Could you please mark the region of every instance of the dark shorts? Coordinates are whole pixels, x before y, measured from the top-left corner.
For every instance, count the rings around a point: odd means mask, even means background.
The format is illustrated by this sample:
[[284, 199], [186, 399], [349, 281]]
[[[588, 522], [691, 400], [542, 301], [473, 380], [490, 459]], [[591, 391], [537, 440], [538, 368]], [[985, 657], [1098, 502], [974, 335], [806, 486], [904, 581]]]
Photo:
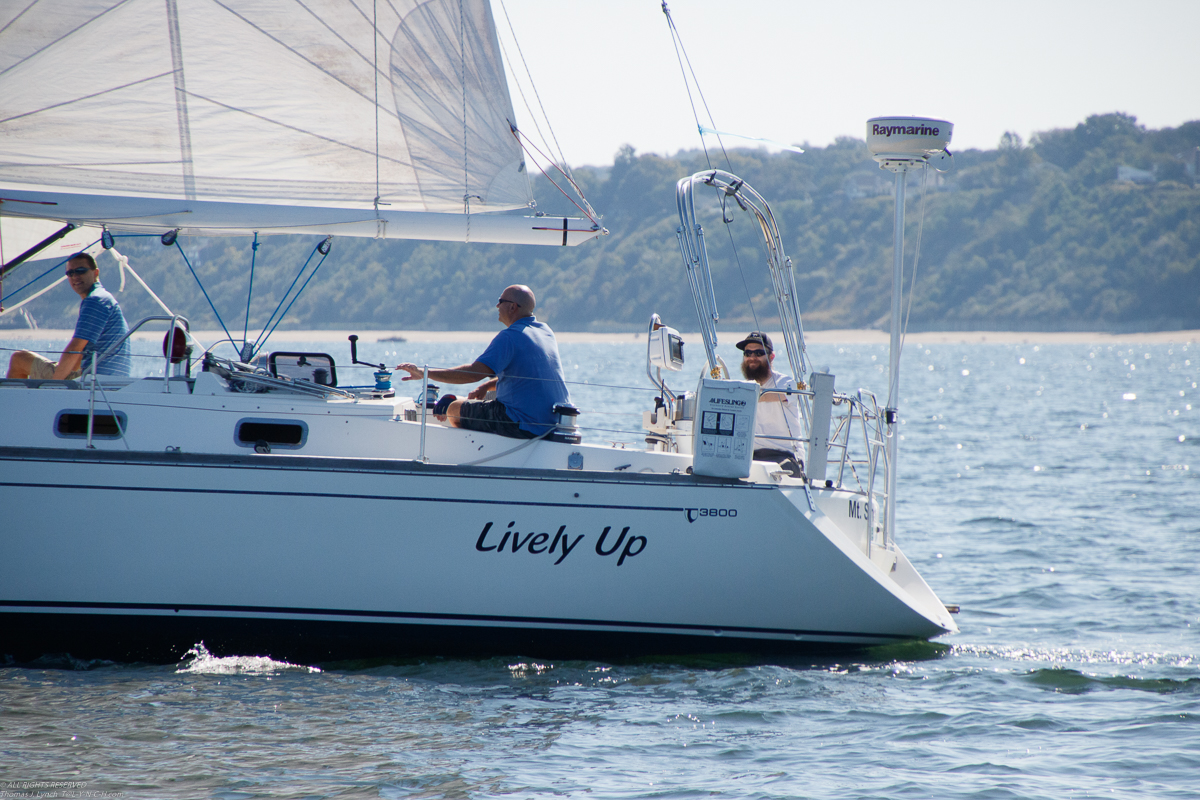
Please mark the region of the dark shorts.
[[531, 439], [538, 436], [521, 428], [509, 417], [503, 404], [496, 400], [482, 401], [467, 401], [462, 402], [459, 412], [459, 427], [472, 430], [497, 434], [513, 438]]
[[803, 464], [794, 453], [775, 449], [760, 448], [753, 451], [753, 460], [774, 462], [778, 464], [793, 477], [803, 478]]

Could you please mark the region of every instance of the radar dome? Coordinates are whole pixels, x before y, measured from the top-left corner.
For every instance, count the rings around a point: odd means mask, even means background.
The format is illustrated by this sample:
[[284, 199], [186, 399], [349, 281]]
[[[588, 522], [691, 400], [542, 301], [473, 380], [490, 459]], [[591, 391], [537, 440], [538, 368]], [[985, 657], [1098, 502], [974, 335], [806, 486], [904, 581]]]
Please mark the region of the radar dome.
[[925, 159], [931, 155], [945, 151], [952, 138], [953, 124], [945, 120], [917, 117], [877, 117], [867, 121], [867, 145], [873, 157], [878, 160], [882, 157], [907, 157]]

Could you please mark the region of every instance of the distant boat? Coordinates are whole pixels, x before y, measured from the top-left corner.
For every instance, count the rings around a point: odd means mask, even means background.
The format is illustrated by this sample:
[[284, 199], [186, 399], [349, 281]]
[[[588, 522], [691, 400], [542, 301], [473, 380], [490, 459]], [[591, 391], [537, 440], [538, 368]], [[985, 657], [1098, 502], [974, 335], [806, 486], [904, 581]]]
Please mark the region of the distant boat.
[[392, 336], [379, 338], [375, 341], [380, 342], [391, 342], [402, 343], [408, 341], [405, 337], [397, 335]]
[[[222, 358], [184, 333], [187, 320], [167, 315], [161, 376], [135, 380], [89, 375], [78, 381], [0, 381], [0, 616], [0, 652], [24, 661], [46, 653], [153, 662], [176, 661], [201, 640], [213, 654], [259, 654], [293, 662], [422, 655], [626, 656], [718, 652], [811, 652], [922, 640], [957, 630], [950, 614], [895, 543], [886, 441], [896, 417], [867, 394], [836, 394], [832, 376], [816, 375], [804, 394], [806, 479], [750, 457], [758, 385], [729, 379], [707, 337], [705, 378], [694, 392], [672, 392], [661, 375], [683, 367], [681, 339], [655, 317], [649, 326], [647, 369], [661, 396], [644, 414], [648, 447], [641, 451], [582, 442], [573, 407], [559, 407], [559, 427], [539, 440], [515, 440], [437, 425], [423, 404], [395, 396], [381, 367], [372, 388], [350, 389], [327, 354], [276, 351], [255, 367], [249, 341], [240, 358]], [[574, 245], [604, 233], [596, 220], [486, 213], [528, 205], [528, 185], [489, 4], [483, 0], [403, 0], [371, 7], [376, 19], [350, 3], [233, 0], [220, 4], [107, 0], [69, 17], [34, 4], [0, 30], [0, 96], [5, 98], [0, 178], [2, 212], [155, 234], [295, 233]], [[797, 301], [781, 242], [767, 237], [779, 258], [776, 289], [790, 354], [805, 362]], [[687, 221], [692, 189], [717, 185], [769, 217], [765, 202], [734, 177], [710, 172], [680, 182], [681, 213]], [[711, 295], [698, 249], [684, 249], [702, 324]]]

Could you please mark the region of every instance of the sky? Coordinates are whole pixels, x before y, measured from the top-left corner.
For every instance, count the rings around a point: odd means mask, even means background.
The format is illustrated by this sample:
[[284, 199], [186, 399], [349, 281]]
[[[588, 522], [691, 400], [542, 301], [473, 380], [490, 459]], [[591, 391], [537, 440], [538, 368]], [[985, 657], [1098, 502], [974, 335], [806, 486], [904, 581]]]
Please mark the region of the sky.
[[[1200, 118], [1200, 0], [1039, 0], [947, 1], [927, 4], [854, 0], [669, 0], [669, 8], [717, 130], [788, 144], [829, 145], [838, 135], [864, 138], [866, 119], [877, 116], [922, 116], [948, 120], [955, 125], [951, 150], [995, 148], [1003, 132], [1014, 131], [1027, 141], [1035, 131], [1074, 127], [1089, 115], [1117, 111], [1133, 114], [1147, 128], [1171, 127]], [[672, 154], [701, 144], [661, 0], [491, 0], [507, 61], [515, 65], [530, 106], [537, 103], [520, 63], [523, 55], [564, 157], [573, 166], [610, 164], [619, 147], [629, 143], [640, 153]], [[513, 105], [523, 130], [533, 132], [519, 89], [512, 85]], [[756, 146], [755, 142], [726, 138], [726, 146]], [[710, 124], [693, 88], [702, 123]]]

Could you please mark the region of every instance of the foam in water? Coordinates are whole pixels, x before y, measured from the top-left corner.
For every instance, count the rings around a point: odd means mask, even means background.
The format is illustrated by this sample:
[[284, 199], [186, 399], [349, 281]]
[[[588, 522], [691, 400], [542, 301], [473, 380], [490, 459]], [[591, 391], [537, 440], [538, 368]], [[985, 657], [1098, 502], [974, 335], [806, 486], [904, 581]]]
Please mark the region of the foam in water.
[[1019, 662], [1042, 662], [1056, 664], [1068, 663], [1097, 665], [1102, 664], [1124, 666], [1163, 666], [1186, 667], [1194, 666], [1194, 660], [1191, 655], [1181, 654], [1124, 652], [1113, 650], [1106, 651], [1057, 647], [1031, 647], [954, 644], [949, 647], [954, 655], [968, 655]]
[[211, 654], [202, 642], [197, 644], [185, 654], [182, 665], [175, 672], [180, 673], [222, 675], [243, 674], [249, 675], [264, 674], [273, 674], [285, 671], [299, 671], [311, 673], [322, 672], [318, 667], [297, 665], [281, 661], [277, 661], [265, 656], [235, 656], [217, 657]]

